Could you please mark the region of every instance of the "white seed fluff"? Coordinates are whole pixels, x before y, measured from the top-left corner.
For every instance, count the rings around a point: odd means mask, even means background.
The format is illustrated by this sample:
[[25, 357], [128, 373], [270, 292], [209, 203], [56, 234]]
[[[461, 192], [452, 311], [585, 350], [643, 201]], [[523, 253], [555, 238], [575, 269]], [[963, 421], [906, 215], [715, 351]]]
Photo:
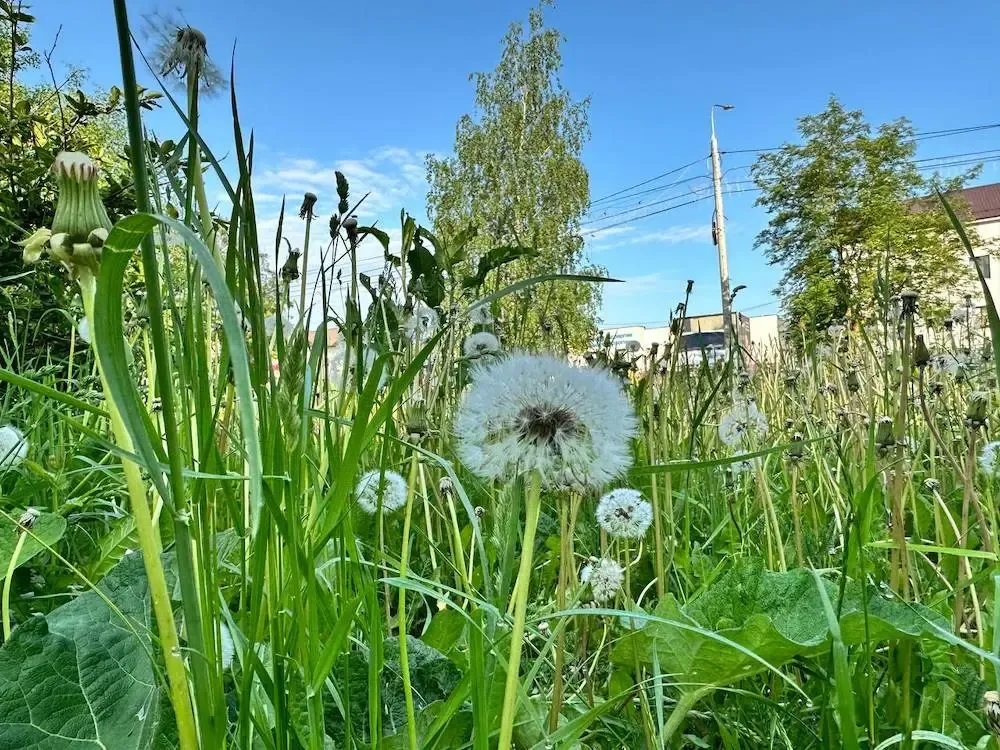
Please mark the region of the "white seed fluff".
[[585, 565], [581, 571], [581, 582], [585, 585], [590, 584], [593, 600], [598, 603], [603, 603], [614, 597], [621, 587], [624, 579], [624, 569], [619, 563], [613, 560], [604, 558], [598, 561]]
[[469, 321], [474, 325], [489, 325], [493, 323], [494, 319], [489, 309], [486, 305], [482, 305], [469, 311]]
[[382, 509], [387, 512], [392, 512], [401, 508], [405, 505], [407, 497], [407, 483], [401, 475], [393, 471], [387, 470], [383, 472], [375, 469], [362, 475], [356, 487], [355, 493], [360, 507], [367, 513], [374, 514], [379, 506], [379, 495], [381, 499]]
[[636, 418], [619, 384], [604, 370], [574, 367], [550, 355], [514, 354], [477, 368], [455, 420], [456, 453], [474, 474], [486, 479], [510, 478], [536, 470], [548, 487], [603, 487], [631, 465], [630, 439], [636, 434]]
[[228, 671], [232, 666], [235, 653], [235, 645], [231, 634], [226, 624], [220, 624], [220, 654], [222, 667], [223, 671]]
[[470, 358], [477, 358], [491, 355], [499, 353], [500, 349], [500, 343], [497, 337], [491, 333], [483, 331], [471, 334], [463, 341], [463, 352], [465, 357]]
[[417, 344], [424, 343], [436, 332], [439, 322], [439, 317], [436, 311], [419, 300], [414, 306], [412, 314], [403, 322], [403, 329], [408, 339]]
[[721, 418], [719, 425], [719, 434], [722, 441], [731, 448], [743, 447], [753, 437], [763, 436], [768, 430], [768, 421], [753, 401], [739, 401]]
[[77, 333], [80, 340], [87, 345], [91, 345], [91, 333], [88, 319], [86, 317], [82, 317], [78, 323], [77, 328]]
[[10, 424], [0, 426], [0, 470], [13, 468], [21, 464], [27, 456], [29, 446], [24, 434], [17, 428]]
[[639, 491], [628, 488], [618, 488], [609, 492], [602, 497], [597, 506], [596, 517], [601, 528], [614, 538], [640, 538], [644, 536], [653, 520], [651, 504], [643, 498]]
[[1000, 467], [997, 462], [1000, 461], [1000, 441], [993, 441], [985, 444], [982, 449], [979, 458], [979, 464], [981, 469], [986, 473], [991, 474], [995, 474]]

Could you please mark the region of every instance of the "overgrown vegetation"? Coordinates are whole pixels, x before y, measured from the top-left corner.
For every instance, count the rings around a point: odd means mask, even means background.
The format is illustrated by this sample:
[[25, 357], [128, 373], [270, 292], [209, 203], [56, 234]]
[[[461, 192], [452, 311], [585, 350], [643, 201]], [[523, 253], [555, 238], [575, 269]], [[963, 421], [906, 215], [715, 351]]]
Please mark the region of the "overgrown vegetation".
[[[531, 301], [608, 281], [571, 271], [575, 212], [543, 217], [528, 209], [542, 177], [506, 181], [496, 200], [510, 200], [527, 230], [566, 241], [563, 260], [524, 256], [500, 204], [451, 213], [483, 187], [437, 182], [437, 226], [421, 228], [403, 212], [399, 244], [365, 220], [363, 201], [340, 174], [333, 217], [313, 225], [315, 201], [305, 195], [299, 216], [319, 238], [318, 311], [341, 281], [347, 290], [345, 314], [291, 315], [301, 271], [293, 252], [277, 278], [262, 272], [279, 242], [257, 236], [250, 141], [244, 133], [233, 88], [233, 174], [195, 136], [207, 41], [193, 28], [178, 29], [171, 72], [184, 84], [181, 98], [164, 95], [185, 125], [181, 138], [155, 148], [145, 141], [124, 0], [115, 0], [124, 74], [121, 92], [136, 207], [114, 223], [96, 161], [81, 153], [44, 153], [49, 206], [21, 217], [14, 299], [44, 274], [59, 278], [86, 311], [89, 345], [28, 326], [8, 335], [0, 414], [0, 747], [211, 748], [785, 748], [998, 747], [1000, 658], [996, 499], [1000, 444], [993, 441], [1000, 318], [963, 306], [934, 326], [893, 255], [875, 276], [878, 305], [833, 302], [812, 320], [816, 345], [734, 352], [727, 362], [688, 367], [672, 347], [579, 368], [568, 363], [574, 337], [549, 334]], [[384, 269], [377, 279], [358, 273], [357, 258], [368, 243], [384, 248]], [[231, 197], [228, 216], [208, 210], [204, 166]], [[566, 146], [575, 199], [587, 200], [575, 147]], [[530, 39], [556, 58], [533, 13]], [[337, 345], [306, 333], [335, 325]], [[474, 236], [463, 222], [492, 217]]]

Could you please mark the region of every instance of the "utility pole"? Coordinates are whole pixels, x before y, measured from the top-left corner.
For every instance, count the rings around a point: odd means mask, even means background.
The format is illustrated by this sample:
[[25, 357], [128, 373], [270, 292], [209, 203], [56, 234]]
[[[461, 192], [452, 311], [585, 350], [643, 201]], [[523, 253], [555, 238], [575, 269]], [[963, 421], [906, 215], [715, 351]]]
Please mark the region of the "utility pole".
[[725, 228], [725, 219], [722, 195], [722, 176], [719, 153], [714, 124], [714, 114], [716, 107], [725, 111], [733, 109], [733, 105], [723, 104], [714, 104], [711, 111], [711, 154], [714, 197], [713, 241], [718, 249], [724, 338], [726, 357], [732, 356], [732, 326], [731, 301]]

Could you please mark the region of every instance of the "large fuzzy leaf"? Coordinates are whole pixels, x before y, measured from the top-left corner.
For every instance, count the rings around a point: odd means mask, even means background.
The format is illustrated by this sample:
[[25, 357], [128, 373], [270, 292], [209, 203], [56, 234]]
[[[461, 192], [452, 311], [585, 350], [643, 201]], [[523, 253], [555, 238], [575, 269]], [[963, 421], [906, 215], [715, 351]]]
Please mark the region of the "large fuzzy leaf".
[[[32, 534], [25, 539], [15, 567], [20, 567], [45, 549], [57, 543], [65, 533], [67, 521], [59, 515], [47, 512], [42, 512], [32, 527]], [[0, 582], [5, 578], [19, 535], [15, 521], [0, 515]], [[7, 514], [16, 520], [22, 511], [18, 510]]]
[[[776, 667], [798, 657], [818, 655], [828, 650], [831, 636], [820, 593], [810, 571], [802, 569], [781, 573], [769, 572], [754, 564], [734, 568], [682, 609], [671, 595], [661, 600], [655, 612], [656, 616], [709, 629], [746, 648]], [[764, 669], [759, 662], [723, 643], [710, 639], [697, 632], [653, 621], [623, 637], [614, 650], [614, 660], [629, 666], [634, 658], [651, 666], [655, 650], [663, 673], [683, 676], [683, 681], [694, 686], [728, 684]], [[870, 641], [874, 642], [904, 638], [936, 637], [935, 626], [947, 630], [948, 625], [940, 615], [925, 607], [889, 600], [873, 589], [852, 582], [847, 585], [839, 619], [842, 641], [849, 646], [865, 641], [863, 596], [867, 596]], [[838, 587], [824, 580], [828, 596], [833, 603], [838, 602]]]
[[141, 557], [137, 554], [127, 555], [98, 586], [120, 611], [115, 613], [99, 595], [91, 590], [43, 617], [35, 617], [18, 626], [0, 651], [0, 748], [30, 748], [38, 750], [142, 750], [172, 747], [168, 704], [157, 679], [151, 657], [150, 629], [152, 625], [149, 595]]

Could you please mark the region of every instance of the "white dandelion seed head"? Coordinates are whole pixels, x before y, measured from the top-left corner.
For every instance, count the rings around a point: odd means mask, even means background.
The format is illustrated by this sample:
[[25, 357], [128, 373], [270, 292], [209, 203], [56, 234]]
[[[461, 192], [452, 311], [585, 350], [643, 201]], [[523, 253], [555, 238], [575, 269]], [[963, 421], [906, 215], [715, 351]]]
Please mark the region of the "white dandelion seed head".
[[642, 538], [653, 520], [651, 504], [645, 500], [639, 491], [628, 488], [617, 488], [605, 494], [598, 503], [596, 517], [601, 528], [614, 538]]
[[993, 441], [985, 444], [982, 449], [978, 460], [981, 469], [988, 474], [995, 474], [1000, 466], [997, 461], [1000, 460], [1000, 441]]
[[767, 433], [769, 427], [767, 418], [759, 409], [754, 401], [750, 400], [736, 402], [731, 409], [722, 416], [719, 423], [719, 431], [720, 439], [731, 448], [738, 448], [746, 446], [752, 439], [761, 437]]
[[398, 473], [388, 470], [371, 470], [362, 475], [356, 487], [355, 492], [359, 505], [366, 513], [373, 514], [378, 511], [380, 495], [382, 509], [386, 512], [392, 512], [401, 508], [405, 505], [408, 493], [406, 480]]
[[830, 325], [827, 329], [828, 335], [832, 338], [836, 338], [842, 335], [846, 331], [846, 327], [843, 324], [837, 323]]
[[29, 445], [24, 435], [18, 428], [8, 424], [0, 427], [0, 470], [15, 468], [23, 462], [27, 456]]
[[497, 337], [492, 333], [481, 331], [482, 332], [473, 333], [466, 337], [463, 343], [463, 353], [466, 358], [479, 358], [497, 354], [500, 352], [500, 343]]
[[580, 576], [582, 584], [590, 586], [593, 600], [597, 603], [603, 603], [613, 598], [621, 588], [624, 580], [624, 569], [618, 562], [605, 558], [589, 563], [582, 568]]
[[482, 305], [483, 306], [476, 307], [470, 310], [468, 315], [470, 323], [473, 325], [490, 325], [494, 322], [494, 318], [488, 306]]
[[604, 370], [574, 367], [556, 357], [518, 353], [477, 368], [457, 414], [455, 428], [457, 455], [472, 472], [485, 479], [511, 478], [535, 470], [547, 487], [601, 487], [631, 466], [630, 439], [636, 434], [637, 422], [632, 409], [619, 384]]
[[403, 324], [403, 329], [408, 339], [417, 344], [424, 343], [437, 331], [439, 323], [439, 317], [437, 312], [423, 302], [418, 300], [413, 307], [413, 311]]
[[78, 322], [77, 329], [78, 338], [85, 344], [90, 345], [91, 343], [91, 334], [89, 322], [86, 317], [82, 317]]
[[220, 626], [220, 656], [223, 671], [228, 671], [232, 666], [235, 654], [235, 645], [229, 629], [223, 622]]
[[[344, 381], [344, 369], [347, 356], [347, 349], [346, 342], [341, 338], [327, 354], [327, 384], [334, 389], [339, 389]], [[364, 376], [366, 380], [373, 369], [377, 358], [377, 353], [369, 347], [365, 346], [363, 356]], [[349, 391], [352, 386], [357, 373], [357, 350], [352, 348], [350, 355], [350, 362], [347, 366], [347, 387]], [[387, 376], [384, 366], [379, 378], [378, 388], [380, 389], [384, 386]]]

